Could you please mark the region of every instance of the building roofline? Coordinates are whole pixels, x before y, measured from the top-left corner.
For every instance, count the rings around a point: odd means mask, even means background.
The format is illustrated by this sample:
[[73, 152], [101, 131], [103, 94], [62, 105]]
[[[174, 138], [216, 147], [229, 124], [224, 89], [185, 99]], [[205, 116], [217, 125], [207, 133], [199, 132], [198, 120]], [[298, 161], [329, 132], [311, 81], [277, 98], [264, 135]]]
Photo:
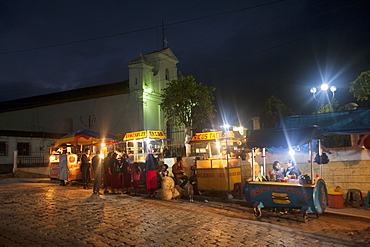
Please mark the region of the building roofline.
[[85, 100], [122, 94], [125, 94], [129, 92], [129, 80], [118, 82], [88, 87], [59, 92], [48, 94], [35, 96], [13, 100], [0, 102], [0, 113], [34, 108], [44, 106], [71, 102]]
[[65, 135], [65, 133], [49, 133], [43, 132], [25, 131], [6, 130], [0, 130], [0, 136], [15, 137], [24, 137], [41, 138], [45, 138], [58, 139]]

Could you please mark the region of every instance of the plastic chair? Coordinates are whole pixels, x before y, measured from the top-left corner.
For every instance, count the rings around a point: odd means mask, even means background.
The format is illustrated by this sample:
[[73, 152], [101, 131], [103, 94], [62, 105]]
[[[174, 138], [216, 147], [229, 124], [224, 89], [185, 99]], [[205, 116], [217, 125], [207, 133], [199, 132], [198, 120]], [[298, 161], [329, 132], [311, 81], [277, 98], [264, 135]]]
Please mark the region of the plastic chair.
[[357, 208], [360, 208], [363, 203], [363, 200], [361, 191], [357, 189], [349, 189], [347, 192], [345, 204], [346, 207], [348, 204], [348, 202], [352, 202], [355, 201], [355, 204]]
[[365, 201], [364, 209], [367, 209], [367, 207], [370, 207], [370, 191], [368, 191], [367, 194]]

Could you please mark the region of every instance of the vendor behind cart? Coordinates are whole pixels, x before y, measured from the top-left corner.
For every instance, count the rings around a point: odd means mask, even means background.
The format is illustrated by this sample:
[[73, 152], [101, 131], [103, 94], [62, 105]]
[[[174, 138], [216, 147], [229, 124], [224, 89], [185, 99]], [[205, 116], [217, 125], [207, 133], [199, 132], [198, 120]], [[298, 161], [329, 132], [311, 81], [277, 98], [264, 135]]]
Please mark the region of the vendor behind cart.
[[298, 178], [301, 173], [301, 172], [296, 165], [295, 161], [291, 160], [289, 160], [288, 163], [288, 167], [285, 174], [285, 177], [294, 176], [296, 177], [294, 178]]
[[281, 167], [279, 161], [274, 161], [273, 165], [273, 169], [270, 175], [270, 181], [280, 181], [277, 179], [281, 179], [284, 178], [285, 174], [285, 172], [284, 168]]

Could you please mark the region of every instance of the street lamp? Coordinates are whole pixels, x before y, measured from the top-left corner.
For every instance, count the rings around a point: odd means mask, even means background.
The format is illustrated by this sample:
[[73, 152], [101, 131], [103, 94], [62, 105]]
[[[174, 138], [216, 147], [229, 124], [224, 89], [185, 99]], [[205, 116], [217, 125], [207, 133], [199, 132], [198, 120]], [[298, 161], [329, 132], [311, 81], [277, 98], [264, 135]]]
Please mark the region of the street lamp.
[[[319, 100], [318, 100], [316, 95], [320, 93], [325, 93], [325, 94], [327, 97], [329, 102], [333, 100], [335, 95], [335, 91], [338, 89], [334, 86], [330, 86], [329, 88], [329, 85], [325, 83], [323, 83], [320, 87], [321, 90], [319, 91], [315, 88], [317, 87], [312, 87], [310, 90], [310, 94], [311, 92], [314, 98], [314, 99], [320, 103], [324, 104], [324, 102], [322, 102]], [[331, 99], [329, 101], [328, 90], [329, 89], [331, 91], [332, 95]]]

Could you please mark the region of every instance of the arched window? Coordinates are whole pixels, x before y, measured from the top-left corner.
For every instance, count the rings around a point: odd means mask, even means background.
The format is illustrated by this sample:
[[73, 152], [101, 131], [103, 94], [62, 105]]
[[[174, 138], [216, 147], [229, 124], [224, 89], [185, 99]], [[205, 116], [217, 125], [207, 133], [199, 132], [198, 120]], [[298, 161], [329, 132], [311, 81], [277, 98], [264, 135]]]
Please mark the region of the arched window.
[[166, 67], [165, 74], [165, 80], [169, 81], [170, 80], [170, 76], [169, 71]]

